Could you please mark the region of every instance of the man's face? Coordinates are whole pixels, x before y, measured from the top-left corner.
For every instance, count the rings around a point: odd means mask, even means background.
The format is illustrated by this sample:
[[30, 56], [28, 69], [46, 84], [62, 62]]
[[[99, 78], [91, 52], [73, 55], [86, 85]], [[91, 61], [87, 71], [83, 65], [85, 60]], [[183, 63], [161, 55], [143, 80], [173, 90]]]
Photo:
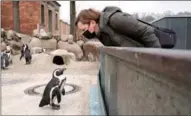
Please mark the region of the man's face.
[[94, 21], [90, 21], [90, 24], [84, 24], [80, 22], [78, 22], [77, 27], [82, 33], [83, 35], [84, 36], [89, 39], [91, 39], [95, 37], [96, 36], [95, 32], [96, 22]]
[[85, 32], [87, 30], [91, 33], [95, 32], [95, 30], [96, 22], [92, 20], [91, 19], [90, 24], [83, 24], [83, 23], [79, 21], [77, 24], [77, 27], [80, 31]]

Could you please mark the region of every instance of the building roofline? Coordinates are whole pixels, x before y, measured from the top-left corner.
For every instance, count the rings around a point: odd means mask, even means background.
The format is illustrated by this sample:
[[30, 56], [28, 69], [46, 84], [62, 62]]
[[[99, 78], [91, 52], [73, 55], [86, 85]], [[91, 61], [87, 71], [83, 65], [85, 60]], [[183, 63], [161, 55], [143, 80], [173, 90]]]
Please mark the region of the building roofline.
[[61, 19], [60, 20], [60, 21], [68, 25], [69, 25], [69, 24]]
[[162, 17], [150, 22], [151, 24], [160, 20], [167, 18], [191, 18], [191, 15], [189, 15], [185, 16], [187, 15], [183, 16], [177, 15], [179, 16], [168, 16]]
[[57, 2], [57, 1], [53, 1], [54, 3], [60, 7], [62, 5]]

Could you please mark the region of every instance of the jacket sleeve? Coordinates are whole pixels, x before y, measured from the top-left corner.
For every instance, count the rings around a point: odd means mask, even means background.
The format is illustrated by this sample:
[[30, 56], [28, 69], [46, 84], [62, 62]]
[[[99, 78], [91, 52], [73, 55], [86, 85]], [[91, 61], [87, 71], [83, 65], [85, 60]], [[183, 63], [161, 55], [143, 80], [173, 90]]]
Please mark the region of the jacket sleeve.
[[154, 33], [154, 31], [152, 27], [148, 26], [147, 25], [140, 22], [132, 16], [126, 13], [121, 12], [117, 12], [110, 17], [109, 22], [108, 22], [110, 27], [116, 32], [125, 36], [126, 36], [130, 37], [136, 41], [140, 42], [140, 43], [144, 44], [145, 47], [161, 47], [159, 40]]

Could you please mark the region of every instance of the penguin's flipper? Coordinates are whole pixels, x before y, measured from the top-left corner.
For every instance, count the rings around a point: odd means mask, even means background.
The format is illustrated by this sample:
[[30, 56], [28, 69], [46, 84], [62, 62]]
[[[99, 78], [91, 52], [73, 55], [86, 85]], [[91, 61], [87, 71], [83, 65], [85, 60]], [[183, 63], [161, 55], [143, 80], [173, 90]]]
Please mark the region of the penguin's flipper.
[[61, 90], [62, 95], [65, 95], [65, 88], [64, 87], [66, 79], [67, 78], [63, 79], [62, 79], [60, 84], [59, 86], [60, 92]]
[[56, 98], [57, 96], [57, 100], [59, 104], [61, 101], [61, 95], [60, 90], [57, 86], [53, 91], [53, 96], [54, 94]]
[[65, 95], [65, 90], [64, 87], [61, 91], [62, 95]]
[[44, 107], [42, 106], [48, 105], [48, 104], [47, 100], [46, 100], [42, 98], [42, 100], [40, 102], [39, 107]]

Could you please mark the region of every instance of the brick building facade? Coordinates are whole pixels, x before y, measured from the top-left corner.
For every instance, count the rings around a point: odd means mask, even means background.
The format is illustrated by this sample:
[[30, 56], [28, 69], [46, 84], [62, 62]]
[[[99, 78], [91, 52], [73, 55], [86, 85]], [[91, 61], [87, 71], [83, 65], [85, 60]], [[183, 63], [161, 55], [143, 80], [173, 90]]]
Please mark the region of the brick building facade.
[[[70, 34], [70, 25], [62, 20], [60, 20], [60, 35], [63, 35]], [[80, 32], [77, 28], [76, 30], [76, 34], [77, 40], [83, 40], [84, 38], [83, 34], [82, 36], [82, 32]]]
[[63, 35], [70, 34], [70, 25], [65, 22], [62, 20], [60, 20], [60, 35]]
[[[31, 35], [34, 29], [38, 28], [39, 26], [44, 28], [46, 32], [52, 32], [54, 36], [55, 35], [60, 35], [60, 25], [59, 27], [60, 19], [60, 14], [59, 16], [60, 11], [59, 10], [61, 5], [58, 2], [54, 1], [20, 1], [19, 4], [20, 30], [21, 33], [27, 34]], [[5, 29], [14, 29], [13, 6], [13, 2], [11, 1], [1, 1], [1, 27]]]

